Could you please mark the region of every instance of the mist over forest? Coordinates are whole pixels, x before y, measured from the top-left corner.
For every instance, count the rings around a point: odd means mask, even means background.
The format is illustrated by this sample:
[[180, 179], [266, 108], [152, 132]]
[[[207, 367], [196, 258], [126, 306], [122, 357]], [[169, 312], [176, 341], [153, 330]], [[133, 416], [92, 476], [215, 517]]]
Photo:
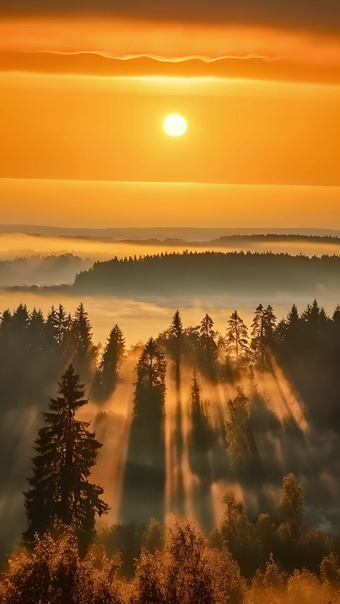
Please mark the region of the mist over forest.
[[[2, 261], [4, 280], [11, 279], [14, 287], [3, 290], [1, 300], [10, 302], [10, 309], [3, 305], [0, 314], [0, 398], [3, 418], [0, 427], [1, 482], [0, 517], [2, 522], [1, 561], [24, 544], [30, 554], [15, 553], [13, 570], [6, 570], [0, 601], [8, 604], [12, 582], [33, 563], [39, 565], [43, 554], [52, 566], [67, 552], [77, 573], [95, 573], [82, 580], [84, 589], [103, 572], [101, 589], [107, 589], [112, 602], [165, 602], [160, 595], [143, 599], [151, 578], [163, 582], [177, 558], [201, 568], [216, 594], [206, 601], [254, 604], [292, 602], [302, 588], [334, 603], [340, 581], [339, 488], [340, 306], [339, 256], [203, 251], [194, 250], [94, 261], [69, 254]], [[60, 430], [69, 401], [73, 401], [72, 419], [84, 470], [82, 497], [77, 501], [77, 464], [68, 466], [65, 484], [59, 469], [64, 461], [50, 438]], [[44, 286], [44, 280], [57, 280], [57, 269], [71, 281], [72, 271], [78, 272], [71, 286]], [[101, 344], [97, 335], [94, 299], [99, 300], [96, 312], [102, 314]], [[175, 310], [165, 304], [166, 297], [176, 303], [181, 293], [184, 307]], [[108, 564], [113, 564], [115, 580], [108, 579]], [[20, 287], [20, 279], [33, 282], [35, 287]], [[189, 590], [188, 603], [201, 600]], [[143, 342], [139, 338], [138, 322], [143, 322]], [[144, 299], [148, 314], [139, 315]], [[74, 534], [64, 525], [77, 526]], [[280, 301], [278, 309], [267, 301]], [[216, 300], [209, 309], [209, 296]], [[68, 507], [72, 499], [79, 507]], [[161, 589], [171, 591], [167, 582]], [[37, 533], [43, 541], [34, 542]], [[159, 298], [158, 307], [150, 302]]]
[[210, 0], [0, 0], [0, 208], [0, 604], [340, 604], [340, 128], [340, 0]]
[[72, 284], [76, 274], [91, 267], [93, 263], [88, 259], [83, 259], [77, 256], [70, 254], [63, 254], [58, 256], [42, 256], [36, 255], [29, 258], [17, 258], [10, 260], [0, 260], [0, 287], [9, 286], [28, 286], [32, 285], [45, 286], [49, 286], [59, 284]]
[[[183, 296], [194, 293], [206, 296], [202, 281], [213, 280], [217, 267], [219, 254], [235, 254], [227, 257], [236, 264], [236, 254], [251, 252], [252, 254], [303, 255], [309, 258], [338, 255], [340, 251], [340, 239], [334, 235], [258, 233], [229, 234], [232, 229], [211, 230], [207, 229], [182, 229], [118, 230], [116, 234], [131, 236], [124, 239], [115, 239], [100, 232], [70, 229], [70, 235], [65, 235], [63, 229], [44, 228], [34, 227], [27, 227], [28, 231], [20, 233], [6, 232], [0, 234], [0, 287], [26, 287], [35, 286], [42, 287], [70, 285], [75, 281], [77, 275], [91, 268], [95, 262], [141, 258], [153, 256], [176, 254], [215, 252], [209, 256], [211, 260], [210, 274], [203, 275], [203, 279], [191, 278], [191, 286], [187, 283]], [[119, 296], [140, 294], [145, 297], [149, 293], [153, 297], [156, 289], [152, 283], [147, 287], [126, 287], [125, 281], [131, 268], [125, 269], [124, 283], [118, 277], [116, 291]], [[333, 288], [332, 276], [324, 283], [323, 275], [318, 275], [321, 269], [314, 260], [314, 283], [300, 284], [302, 289], [310, 296], [320, 293], [323, 286]], [[259, 260], [256, 270], [261, 269], [265, 276], [260, 271], [258, 280], [269, 293], [275, 292], [278, 288], [270, 267], [263, 264], [262, 269]], [[222, 282], [230, 282], [229, 289], [242, 296], [242, 289], [230, 278], [227, 262]], [[240, 272], [240, 278], [250, 286], [247, 291], [247, 295], [256, 292], [254, 281], [245, 273]], [[292, 274], [299, 269], [297, 261], [290, 266], [288, 258], [285, 263], [284, 272]], [[286, 288], [296, 290], [296, 284], [286, 277], [281, 284]], [[155, 264], [153, 269], [155, 281], [159, 281]], [[139, 267], [137, 273], [145, 275], [145, 267]], [[92, 277], [87, 277], [87, 288], [92, 292], [90, 282]], [[244, 264], [238, 263], [237, 271], [244, 271]], [[96, 294], [101, 294], [104, 285], [100, 283]], [[175, 288], [171, 288], [165, 293], [168, 297]], [[188, 239], [177, 237], [175, 233], [185, 235]], [[246, 261], [252, 271], [250, 256]], [[225, 233], [216, 238], [210, 239], [207, 237]], [[80, 277], [82, 287], [86, 278]], [[108, 272], [104, 281], [110, 280]], [[216, 294], [223, 287], [219, 284]], [[98, 275], [99, 266], [94, 268]], [[168, 283], [173, 279], [170, 273]], [[106, 287], [110, 294], [112, 288]], [[155, 236], [146, 238], [147, 234]], [[170, 265], [168, 259], [167, 272]]]

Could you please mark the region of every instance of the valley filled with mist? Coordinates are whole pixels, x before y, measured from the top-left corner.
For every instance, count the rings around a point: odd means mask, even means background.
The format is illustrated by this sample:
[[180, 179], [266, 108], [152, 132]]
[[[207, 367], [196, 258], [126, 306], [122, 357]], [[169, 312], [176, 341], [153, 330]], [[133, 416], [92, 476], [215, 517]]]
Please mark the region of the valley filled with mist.
[[[202, 529], [213, 552], [223, 550], [225, 542], [243, 577], [250, 579], [259, 567], [269, 573], [268, 558], [271, 552], [284, 572], [305, 568], [314, 574], [329, 556], [340, 553], [339, 524], [339, 463], [340, 261], [337, 237], [251, 234], [223, 235], [211, 241], [151, 240], [108, 241], [91, 237], [71, 238], [6, 233], [0, 236], [0, 396], [1, 403], [0, 456], [7, 461], [1, 468], [0, 518], [3, 526], [0, 553], [2, 560], [23, 543], [32, 543], [35, 529], [44, 532], [44, 516], [34, 517], [36, 478], [32, 477], [32, 462], [43, 448], [44, 421], [50, 422], [67, 384], [76, 383], [81, 400], [76, 420], [94, 432], [99, 452], [90, 477], [103, 496], [102, 511], [93, 526], [94, 542], [110, 555], [120, 555], [120, 577], [130, 581], [134, 574], [134, 557], [142, 561], [150, 531], [156, 541], [179, 518], [190, 518]], [[294, 504], [281, 504], [285, 497], [299, 497], [299, 517], [292, 519]], [[242, 603], [246, 588], [240, 575], [235, 603]], [[171, 534], [190, 534], [190, 525], [176, 525]], [[33, 462], [38, 477], [40, 461]]]

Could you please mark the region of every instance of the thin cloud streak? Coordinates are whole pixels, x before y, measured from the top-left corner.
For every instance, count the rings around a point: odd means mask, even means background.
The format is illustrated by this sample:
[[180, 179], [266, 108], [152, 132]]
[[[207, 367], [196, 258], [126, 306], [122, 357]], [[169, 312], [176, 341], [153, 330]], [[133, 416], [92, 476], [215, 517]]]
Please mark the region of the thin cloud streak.
[[144, 58], [151, 59], [160, 62], [180, 63], [194, 60], [198, 60], [207, 63], [213, 63], [229, 59], [242, 60], [248, 60], [255, 59], [262, 60], [266, 62], [272, 62], [282, 60], [288, 57], [270, 57], [270, 56], [252, 53], [242, 56], [230, 54], [214, 57], [195, 54], [184, 56], [172, 57], [168, 57], [160, 55], [150, 54], [136, 54], [116, 55], [106, 51], [88, 51], [84, 50], [74, 51], [65, 51], [41, 50], [37, 51], [31, 50], [23, 50], [22, 54], [47, 54], [67, 56], [88, 55], [97, 55], [105, 58], [122, 61]]

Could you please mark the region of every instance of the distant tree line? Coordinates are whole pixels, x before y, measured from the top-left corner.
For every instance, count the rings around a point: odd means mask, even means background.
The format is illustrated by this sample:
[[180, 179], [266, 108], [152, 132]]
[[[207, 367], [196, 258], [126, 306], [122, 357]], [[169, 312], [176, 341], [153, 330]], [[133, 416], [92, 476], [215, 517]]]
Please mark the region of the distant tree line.
[[127, 295], [133, 293], [146, 297], [152, 295], [174, 295], [177, 289], [182, 296], [197, 294], [208, 296], [211, 291], [216, 295], [236, 291], [241, 294], [258, 293], [288, 290], [292, 292], [307, 291], [317, 291], [320, 284], [334, 290], [340, 288], [340, 257], [324, 255], [320, 257], [294, 256], [288, 254], [231, 252], [227, 253], [208, 251], [199, 253], [188, 251], [181, 253], [165, 253], [120, 259], [116, 257], [108, 261], [96, 262], [90, 270], [79, 272], [72, 288], [81, 293]]

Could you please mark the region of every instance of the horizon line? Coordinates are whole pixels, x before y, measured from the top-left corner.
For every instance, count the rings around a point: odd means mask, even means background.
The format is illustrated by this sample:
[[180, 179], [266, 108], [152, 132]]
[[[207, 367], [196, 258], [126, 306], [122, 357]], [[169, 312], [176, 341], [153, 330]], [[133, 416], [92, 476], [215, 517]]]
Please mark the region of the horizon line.
[[261, 184], [251, 183], [227, 183], [211, 182], [189, 181], [143, 181], [117, 180], [87, 179], [37, 178], [17, 177], [5, 177], [0, 176], [0, 181], [9, 181], [18, 182], [22, 181], [27, 182], [37, 182], [84, 183], [96, 183], [116, 185], [149, 185], [172, 186], [190, 186], [219, 187], [236, 187], [259, 188], [303, 188], [318, 189], [329, 188], [340, 189], [340, 184], [322, 184], [318, 185], [310, 184], [297, 184], [265, 183]]

